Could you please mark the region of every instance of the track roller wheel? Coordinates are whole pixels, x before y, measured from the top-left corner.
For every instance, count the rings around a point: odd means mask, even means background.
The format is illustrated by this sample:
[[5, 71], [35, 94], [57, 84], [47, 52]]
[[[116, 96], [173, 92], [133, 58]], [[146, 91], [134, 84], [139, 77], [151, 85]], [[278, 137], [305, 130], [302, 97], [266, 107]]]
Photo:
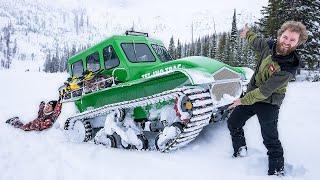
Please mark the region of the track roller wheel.
[[122, 148], [127, 149], [132, 149], [133, 146], [130, 144], [129, 144], [122, 139], [121, 140], [120, 139]]
[[69, 139], [73, 142], [86, 142], [92, 139], [93, 135], [93, 131], [90, 121], [86, 120], [80, 121], [82, 120], [76, 120], [75, 122], [71, 123], [68, 121], [66, 121], [64, 128], [67, 131], [67, 135]]
[[141, 142], [141, 144], [137, 146], [138, 145], [133, 145], [133, 149], [142, 150], [147, 150], [148, 148], [148, 143], [149, 145], [147, 138], [142, 134], [137, 135], [138, 138]]
[[149, 145], [147, 138], [142, 134], [138, 134], [140, 135], [137, 135], [137, 138], [142, 142], [138, 145], [135, 145], [129, 144], [121, 139], [121, 144], [124, 149], [130, 149], [143, 150], [147, 150]]
[[[176, 122], [172, 124], [173, 125], [168, 128], [171, 128], [167, 131], [164, 131], [158, 134], [155, 139], [155, 145], [157, 150], [162, 151], [165, 149], [168, 144], [174, 140], [177, 136], [183, 132], [183, 128], [184, 126], [183, 124], [179, 122]], [[176, 132], [173, 132], [174, 131]]]
[[94, 143], [99, 145], [100, 144], [108, 148], [116, 148], [116, 140], [114, 136], [112, 135], [107, 135], [105, 134], [103, 129], [101, 129], [97, 134], [94, 139]]

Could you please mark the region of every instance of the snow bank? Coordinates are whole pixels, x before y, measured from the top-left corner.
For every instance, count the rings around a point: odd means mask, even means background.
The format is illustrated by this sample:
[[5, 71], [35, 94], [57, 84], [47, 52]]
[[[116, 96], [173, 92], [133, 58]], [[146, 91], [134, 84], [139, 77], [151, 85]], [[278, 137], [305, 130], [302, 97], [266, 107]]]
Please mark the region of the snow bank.
[[[230, 137], [225, 122], [207, 126], [198, 138], [187, 147], [171, 153], [164, 154], [156, 152], [148, 152], [130, 151], [115, 149], [109, 149], [89, 143], [76, 143], [68, 142], [59, 128], [54, 128], [41, 132], [24, 132], [9, 126], [3, 122], [11, 116], [19, 115], [25, 122], [35, 118], [38, 104], [42, 100], [49, 100], [57, 97], [57, 89], [67, 76], [66, 74], [51, 74], [27, 72], [23, 73], [18, 73], [7, 71], [0, 71], [0, 78], [1, 87], [0, 92], [0, 179], [11, 180], [19, 179], [46, 180], [56, 180], [73, 179], [82, 180], [93, 179], [97, 180], [102, 179], [122, 180], [135, 179], [159, 179], [163, 180], [178, 179], [204, 179], [270, 180], [279, 178], [266, 176], [267, 168], [267, 156], [262, 140], [259, 125], [256, 117], [251, 118], [245, 127], [245, 131], [249, 150], [247, 157], [238, 159], [231, 158], [232, 150]], [[281, 179], [300, 180], [304, 179], [315, 180], [320, 176], [320, 158], [319, 154], [320, 124], [318, 116], [320, 110], [318, 93], [320, 88], [320, 83], [296, 82], [290, 84], [287, 96], [281, 109], [279, 123], [279, 132], [285, 152], [286, 167], [288, 171], [288, 176]], [[73, 106], [63, 107], [63, 114], [58, 121], [63, 121], [70, 111], [74, 111]]]

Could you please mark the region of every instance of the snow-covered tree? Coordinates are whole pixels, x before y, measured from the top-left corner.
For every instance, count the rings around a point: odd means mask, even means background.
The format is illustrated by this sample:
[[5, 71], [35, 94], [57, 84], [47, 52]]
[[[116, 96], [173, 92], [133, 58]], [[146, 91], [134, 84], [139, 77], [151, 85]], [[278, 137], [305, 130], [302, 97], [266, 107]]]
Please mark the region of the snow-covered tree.
[[238, 66], [239, 62], [237, 61], [240, 59], [237, 59], [238, 55], [237, 56], [238, 42], [239, 36], [237, 27], [236, 14], [236, 10], [234, 10], [232, 25], [230, 36], [229, 42], [228, 53], [229, 59], [228, 57], [229, 64], [234, 66]]
[[169, 43], [169, 47], [168, 50], [171, 56], [175, 59], [176, 57], [176, 53], [174, 40], [173, 36], [172, 36]]
[[277, 31], [281, 25], [281, 19], [279, 18], [280, 16], [282, 17], [284, 16], [279, 14], [283, 13], [279, 11], [279, 9], [281, 1], [279, 0], [269, 0], [268, 5], [262, 8], [261, 13], [263, 16], [259, 21], [257, 24], [260, 26], [260, 31], [263, 35], [268, 36], [273, 36], [275, 39], [277, 32]]
[[200, 36], [196, 41], [195, 45], [195, 49], [194, 54], [196, 56], [200, 56], [201, 54], [201, 43]]
[[176, 59], [178, 59], [182, 57], [182, 46], [179, 39], [178, 39], [176, 51]]
[[223, 61], [225, 61], [225, 53], [227, 37], [227, 33], [224, 32], [222, 35], [220, 35], [218, 46], [216, 55], [216, 59]]
[[236, 47], [238, 36], [237, 22], [236, 19], [236, 10], [234, 10], [232, 25], [231, 32], [230, 41], [230, 45], [232, 49], [236, 49]]
[[320, 30], [319, 32], [320, 26], [320, 14], [319, 16], [320, 8], [320, 1], [318, 0], [306, 0], [302, 1], [295, 1], [293, 5], [294, 5], [292, 15], [292, 19], [297, 21], [301, 21], [302, 23], [306, 25], [308, 32], [308, 39], [306, 43], [298, 50], [301, 55], [302, 60], [306, 61], [307, 64], [309, 69], [319, 68], [320, 60]]
[[206, 35], [206, 37], [205, 35], [203, 39], [202, 37], [202, 51], [201, 49], [202, 54], [200, 55], [207, 57], [209, 57], [210, 40], [210, 39], [209, 35]]

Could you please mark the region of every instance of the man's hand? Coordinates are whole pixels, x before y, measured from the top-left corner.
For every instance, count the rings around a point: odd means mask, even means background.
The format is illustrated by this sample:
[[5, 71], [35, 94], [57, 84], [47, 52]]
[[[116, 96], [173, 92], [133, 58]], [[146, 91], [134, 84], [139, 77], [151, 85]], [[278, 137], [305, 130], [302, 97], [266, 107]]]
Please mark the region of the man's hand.
[[228, 107], [228, 109], [232, 109], [242, 104], [240, 99], [237, 99], [233, 101], [233, 104]]
[[246, 38], [246, 35], [249, 30], [249, 28], [247, 24], [245, 24], [245, 27], [241, 30], [240, 35], [241, 38]]

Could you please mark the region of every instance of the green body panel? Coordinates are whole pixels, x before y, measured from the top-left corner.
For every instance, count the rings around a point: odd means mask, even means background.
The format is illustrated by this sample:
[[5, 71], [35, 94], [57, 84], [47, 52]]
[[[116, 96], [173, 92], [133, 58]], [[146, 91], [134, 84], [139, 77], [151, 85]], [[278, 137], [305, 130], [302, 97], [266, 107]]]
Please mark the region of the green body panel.
[[[77, 105], [81, 113], [89, 107], [97, 108], [107, 104], [109, 104], [136, 99], [142, 97], [149, 96], [158, 93], [162, 92], [169, 89], [173, 89], [187, 81], [187, 77], [180, 73], [175, 73], [175, 74], [161, 78], [148, 81], [139, 80], [128, 83], [122, 83], [116, 86], [105, 89], [100, 91], [85, 95], [82, 99], [77, 101]], [[144, 118], [134, 114], [138, 117], [135, 118]], [[161, 84], [161, 86], [158, 85]]]
[[[192, 85], [193, 83], [183, 70], [190, 69], [200, 72], [212, 74], [225, 66], [241, 74], [245, 72], [240, 68], [232, 67], [217, 60], [198, 56], [189, 57], [165, 62], [161, 61], [150, 45], [154, 44], [163, 46], [162, 42], [157, 40], [142, 36], [134, 36], [128, 35], [126, 36], [113, 36], [86, 50], [72, 57], [68, 61], [68, 69], [71, 76], [72, 76], [72, 72], [71, 65], [78, 61], [82, 61], [84, 65], [84, 71], [87, 70], [86, 63], [85, 61], [87, 56], [95, 52], [99, 52], [100, 62], [101, 74], [118, 76], [118, 79], [122, 79], [122, 82], [114, 86], [95, 92], [83, 95], [81, 99], [75, 102], [80, 112], [86, 111], [88, 109], [97, 108], [109, 104], [126, 101], [148, 96], [178, 87], [187, 84]], [[147, 44], [155, 58], [155, 62], [144, 62], [134, 63], [129, 61], [121, 47], [121, 43], [142, 43]], [[111, 45], [117, 55], [120, 62], [119, 66], [108, 70], [104, 69], [103, 48]], [[144, 111], [146, 108], [136, 108], [134, 111], [134, 115], [136, 119], [142, 119], [146, 117], [148, 113]]]
[[224, 67], [227, 67], [239, 73], [244, 73], [242, 69], [236, 67], [232, 67], [217, 60], [205, 57], [199, 56], [190, 56], [192, 57], [188, 57], [171, 61], [164, 63], [159, 64], [146, 69], [144, 73], [145, 74], [149, 73], [152, 74], [162, 69], [162, 70], [167, 71], [165, 70], [171, 67], [175, 67], [183, 69], [192, 69], [201, 71], [206, 72], [211, 74], [215, 72]]

